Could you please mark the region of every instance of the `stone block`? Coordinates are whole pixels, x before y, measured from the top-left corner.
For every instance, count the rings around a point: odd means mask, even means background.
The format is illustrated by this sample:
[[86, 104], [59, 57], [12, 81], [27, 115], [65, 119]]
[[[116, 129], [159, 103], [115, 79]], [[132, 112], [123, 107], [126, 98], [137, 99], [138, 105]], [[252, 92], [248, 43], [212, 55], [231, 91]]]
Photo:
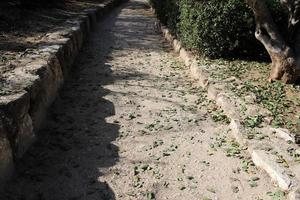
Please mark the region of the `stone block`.
[[187, 67], [189, 67], [191, 64], [193, 60], [193, 58], [190, 52], [187, 51], [183, 48], [181, 48], [180, 51], [180, 57], [184, 62]]
[[179, 53], [182, 47], [181, 42], [176, 39], [174, 39], [172, 44], [173, 46], [174, 51], [177, 53]]
[[262, 150], [253, 150], [251, 154], [252, 159], [256, 166], [257, 166], [261, 168], [266, 171], [269, 175], [282, 190], [287, 191], [289, 190], [292, 183], [292, 181], [283, 167], [279, 165], [276, 161], [275, 157]]
[[3, 187], [5, 183], [10, 177], [12, 174], [14, 170], [14, 166], [12, 149], [9, 141], [7, 137], [7, 132], [5, 128], [1, 118], [0, 119], [0, 178], [0, 188], [4, 188]]

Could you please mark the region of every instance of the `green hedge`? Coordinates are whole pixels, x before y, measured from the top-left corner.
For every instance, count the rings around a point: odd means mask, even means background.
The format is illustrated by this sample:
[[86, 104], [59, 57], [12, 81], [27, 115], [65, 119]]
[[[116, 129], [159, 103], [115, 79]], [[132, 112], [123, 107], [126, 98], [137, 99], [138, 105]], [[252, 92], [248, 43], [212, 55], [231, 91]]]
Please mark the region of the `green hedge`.
[[163, 24], [167, 25], [173, 33], [176, 33], [177, 29], [177, 25], [180, 14], [179, 13], [179, 6], [178, 4], [179, 0], [149, 0], [151, 5], [155, 8], [156, 14], [157, 16]]
[[[261, 44], [254, 38], [255, 24], [252, 12], [247, 6], [243, 0], [160, 0], [150, 0], [152, 6], [156, 9], [156, 13], [161, 22], [168, 26], [180, 39], [185, 47], [191, 49], [196, 50], [203, 55], [214, 58], [218, 58], [223, 57], [227, 58], [238, 57], [261, 57], [265, 55], [265, 51]], [[275, 0], [268, 0], [271, 2], [272, 8], [277, 17], [282, 15], [279, 7]]]
[[249, 10], [245, 5], [244, 1], [238, 0], [231, 0], [225, 1], [215, 0], [211, 0], [203, 2], [194, 2], [190, 0], [180, 0], [180, 20], [178, 26], [179, 32], [179, 36], [182, 42], [186, 47], [199, 50], [203, 54], [210, 57], [223, 57], [234, 56], [238, 54], [243, 54], [252, 49], [248, 48], [246, 44], [257, 43], [254, 37], [254, 23]]

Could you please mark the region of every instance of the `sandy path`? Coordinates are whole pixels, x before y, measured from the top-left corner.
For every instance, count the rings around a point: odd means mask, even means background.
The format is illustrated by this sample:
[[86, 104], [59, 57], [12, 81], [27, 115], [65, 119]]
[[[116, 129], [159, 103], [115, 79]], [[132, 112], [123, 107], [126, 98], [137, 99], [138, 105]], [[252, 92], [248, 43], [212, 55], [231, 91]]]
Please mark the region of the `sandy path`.
[[142, 1], [134, 0], [117, 9], [100, 23], [76, 62], [76, 71], [67, 83], [52, 108], [44, 129], [40, 131], [40, 141], [33, 147], [19, 164], [18, 173], [13, 181], [8, 186], [1, 199], [32, 200], [61, 200], [160, 199], [182, 200], [235, 199], [271, 199], [267, 192], [276, 192], [277, 190], [266, 175], [253, 167], [243, 150], [234, 143], [228, 136], [229, 129], [214, 104], [206, 99], [204, 92], [194, 86], [182, 64], [163, 41], [162, 37], [153, 31], [154, 17]]

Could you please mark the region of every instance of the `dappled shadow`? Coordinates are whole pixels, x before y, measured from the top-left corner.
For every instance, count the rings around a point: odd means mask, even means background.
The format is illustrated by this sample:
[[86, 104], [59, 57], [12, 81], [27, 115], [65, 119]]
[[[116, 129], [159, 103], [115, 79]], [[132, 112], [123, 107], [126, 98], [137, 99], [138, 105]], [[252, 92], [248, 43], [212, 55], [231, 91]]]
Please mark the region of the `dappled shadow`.
[[40, 4], [41, 1], [36, 1], [32, 3], [32, 6], [27, 7], [23, 7], [20, 0], [7, 0], [0, 2], [0, 33], [8, 33], [12, 31], [16, 33], [23, 34], [48, 33], [51, 28], [56, 28], [68, 19], [73, 19], [81, 15], [81, 12], [84, 8], [95, 7], [99, 4], [104, 2], [104, 0], [83, 0], [65, 1], [64, 7], [50, 0], [48, 0], [49, 3]]
[[[49, 200], [63, 200], [90, 199], [105, 200], [116, 199], [116, 194], [108, 184], [100, 179], [107, 169], [115, 165], [119, 160], [119, 147], [114, 144], [119, 135], [120, 123], [108, 123], [107, 118], [116, 114], [114, 102], [107, 100], [106, 96], [116, 94], [104, 86], [115, 84], [118, 80], [153, 79], [152, 75], [135, 71], [130, 72], [120, 69], [116, 72], [112, 71], [110, 61], [114, 60], [114, 54], [125, 50], [152, 51], [161, 51], [161, 37], [149, 29], [145, 30], [141, 24], [152, 26], [154, 22], [144, 15], [135, 15], [129, 14], [135, 10], [147, 8], [144, 3], [130, 2], [116, 9], [99, 23], [91, 38], [83, 48], [74, 65], [72, 75], [66, 82], [57, 99], [51, 107], [44, 126], [37, 134], [38, 140], [35, 144], [17, 164], [17, 171], [16, 176], [8, 185], [5, 192], [0, 199]], [[130, 11], [119, 16], [120, 11], [125, 8]]]
[[25, 43], [27, 42], [19, 42], [5, 41], [1, 41], [0, 44], [0, 49], [3, 51], [8, 51], [12, 52], [10, 51], [17, 52], [23, 52], [27, 50], [28, 49], [36, 48], [36, 44], [34, 44], [29, 42]]
[[[119, 136], [119, 124], [107, 123], [106, 118], [115, 114], [114, 104], [104, 98], [111, 92], [102, 86], [114, 83], [111, 67], [107, 62], [107, 57], [111, 54], [111, 50], [110, 46], [114, 44], [114, 36], [110, 33], [108, 27], [113, 26], [115, 18], [121, 10], [119, 7], [110, 17], [114, 19], [108, 24], [104, 23], [108, 18], [103, 19], [103, 22], [98, 25], [98, 30], [92, 34], [92, 38], [83, 48], [81, 54], [75, 62], [72, 75], [66, 82], [57, 99], [54, 103], [51, 108], [43, 129], [37, 133], [38, 140], [22, 159], [17, 164], [16, 177], [9, 183], [0, 199], [24, 199], [28, 200], [45, 199], [49, 200], [68, 199], [89, 199], [106, 200], [115, 199], [115, 195], [107, 183], [100, 180], [102, 174], [101, 170], [114, 165], [119, 160], [118, 147], [112, 143]], [[96, 36], [101, 32], [102, 38]], [[106, 27], [101, 27], [103, 23]]]
[[[20, 65], [18, 60], [23, 58], [32, 53], [39, 54], [38, 50], [41, 45], [51, 45], [47, 36], [48, 33], [56, 32], [62, 30], [67, 30], [69, 26], [66, 26], [66, 21], [76, 19], [82, 16], [82, 10], [86, 8], [91, 8], [99, 6], [105, 0], [78, 0], [66, 1], [66, 5], [63, 7], [56, 7], [46, 8], [37, 6], [35, 9], [26, 9], [20, 5], [20, 0], [0, 1], [0, 73], [4, 71], [7, 65], [13, 64], [19, 67], [23, 67], [22, 60]], [[53, 5], [54, 1], [48, 1]]]

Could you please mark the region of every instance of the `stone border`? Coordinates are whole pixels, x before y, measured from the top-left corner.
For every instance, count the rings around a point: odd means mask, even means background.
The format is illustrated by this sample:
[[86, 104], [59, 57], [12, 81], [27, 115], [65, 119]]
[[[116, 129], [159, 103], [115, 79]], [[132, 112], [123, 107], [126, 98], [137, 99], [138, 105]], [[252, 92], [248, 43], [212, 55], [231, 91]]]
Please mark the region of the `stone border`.
[[[300, 181], [300, 164], [295, 162], [287, 155], [286, 148], [295, 148], [295, 153], [299, 155], [299, 147], [295, 144], [290, 144], [291, 142], [295, 142], [288, 130], [279, 128], [278, 130], [271, 127], [266, 122], [260, 130], [268, 133], [269, 140], [261, 142], [259, 141], [252, 141], [247, 138], [247, 129], [243, 124], [244, 117], [242, 113], [242, 106], [247, 105], [248, 112], [269, 114], [267, 110], [257, 106], [251, 106], [242, 100], [233, 96], [231, 91], [225, 88], [225, 82], [215, 81], [210, 77], [210, 74], [206, 67], [198, 64], [197, 57], [183, 47], [180, 42], [171, 34], [170, 30], [163, 25], [162, 25], [159, 20], [154, 24], [157, 31], [162, 33], [164, 37], [172, 46], [175, 52], [179, 54], [186, 67], [189, 67], [191, 77], [198, 82], [200, 86], [207, 90], [208, 98], [215, 101], [217, 105], [221, 108], [231, 121], [230, 126], [232, 135], [240, 145], [247, 148], [255, 165], [265, 171], [272, 179], [275, 185], [279, 186], [284, 191], [288, 193], [288, 200], [300, 200], [300, 189], [299, 185]], [[285, 167], [277, 161], [278, 156], [282, 156], [289, 165], [289, 167]], [[276, 151], [275, 155], [269, 150], [272, 149]], [[154, 7], [150, 9], [155, 13]]]
[[88, 38], [90, 32], [102, 16], [125, 0], [109, 0], [101, 4], [98, 4], [96, 8], [87, 9], [80, 13], [79, 17], [73, 20], [67, 20], [64, 25], [65, 29], [49, 33], [44, 37], [49, 44], [39, 46], [36, 53], [28, 56], [32, 60], [25, 65], [3, 75], [4, 79], [0, 84], [4, 82], [4, 86], [1, 84], [1, 90], [8, 91], [8, 93], [0, 96], [0, 189], [4, 187], [5, 182], [10, 179], [14, 171], [14, 162], [21, 158], [26, 151], [35, 140], [36, 136], [35, 134], [39, 129], [44, 120], [47, 109], [54, 100], [68, 75], [71, 69], [72, 65], [82, 46], [84, 41]]

